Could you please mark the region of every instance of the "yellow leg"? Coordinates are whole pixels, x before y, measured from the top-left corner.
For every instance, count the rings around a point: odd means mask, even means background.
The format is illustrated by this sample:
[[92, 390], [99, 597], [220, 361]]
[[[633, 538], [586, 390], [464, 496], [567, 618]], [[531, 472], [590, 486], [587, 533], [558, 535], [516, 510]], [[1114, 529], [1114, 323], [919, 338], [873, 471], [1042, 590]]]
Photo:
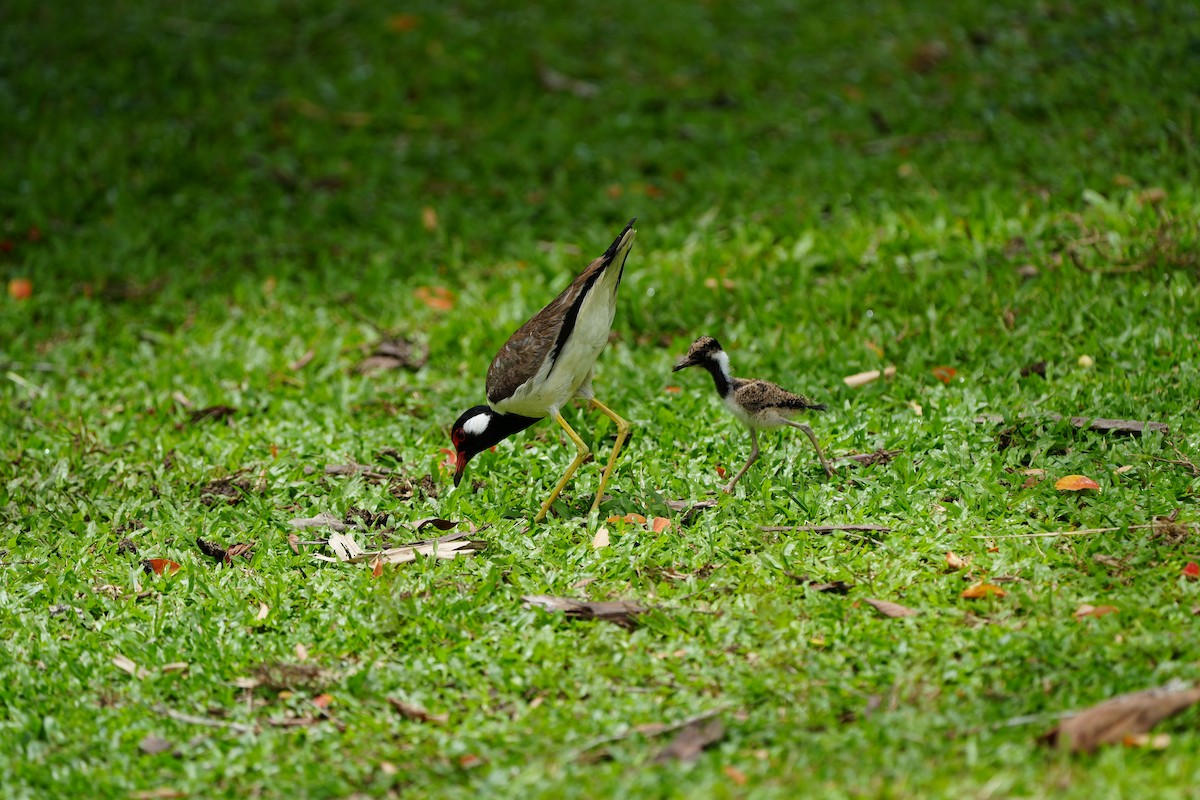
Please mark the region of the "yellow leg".
[[559, 412], [555, 412], [553, 418], [567, 434], [577, 447], [577, 454], [549, 496], [542, 505], [540, 510], [534, 518], [534, 522], [540, 522], [545, 518], [552, 503], [560, 494], [567, 482], [590, 453], [589, 449], [586, 444], [569, 425]]
[[597, 399], [591, 398], [590, 402], [592, 406], [600, 411], [614, 421], [617, 426], [617, 436], [608, 463], [602, 475], [596, 496], [589, 513], [596, 511], [601, 501], [605, 489], [615, 465], [620, 451], [629, 434], [630, 424]]

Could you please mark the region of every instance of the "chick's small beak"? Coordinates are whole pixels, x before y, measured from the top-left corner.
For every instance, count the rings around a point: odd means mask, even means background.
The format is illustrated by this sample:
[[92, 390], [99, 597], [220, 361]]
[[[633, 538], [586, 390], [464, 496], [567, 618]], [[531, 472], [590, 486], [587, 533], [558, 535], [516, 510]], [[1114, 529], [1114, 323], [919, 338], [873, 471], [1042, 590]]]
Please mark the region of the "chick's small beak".
[[466, 454], [461, 451], [457, 453], [456, 466], [453, 478], [453, 482], [456, 487], [460, 484], [465, 467], [469, 458]]
[[693, 363], [689, 357], [685, 356], [678, 361], [672, 368], [672, 372], [676, 372], [688, 367], [693, 366]]

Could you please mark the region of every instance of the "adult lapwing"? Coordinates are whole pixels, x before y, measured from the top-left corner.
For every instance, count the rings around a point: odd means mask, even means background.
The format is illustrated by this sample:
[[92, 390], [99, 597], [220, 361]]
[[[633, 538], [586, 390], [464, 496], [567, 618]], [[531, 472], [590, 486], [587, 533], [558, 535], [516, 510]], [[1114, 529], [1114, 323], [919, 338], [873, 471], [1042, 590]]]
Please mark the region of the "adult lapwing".
[[457, 452], [454, 482], [457, 486], [471, 457], [546, 417], [553, 418], [577, 447], [577, 454], [533, 520], [541, 521], [567, 482], [589, 454], [589, 448], [561, 415], [561, 408], [574, 397], [581, 397], [616, 423], [618, 434], [590, 511], [596, 511], [629, 429], [629, 423], [594, 397], [592, 386], [593, 365], [607, 343], [615, 313], [617, 294], [625, 262], [636, 235], [632, 219], [610, 247], [573, 280], [565, 290], [521, 327], [506, 342], [489, 366], [486, 382], [487, 405], [476, 406], [463, 413], [452, 426], [451, 437]]
[[825, 411], [825, 405], [788, 391], [775, 384], [763, 380], [738, 378], [731, 375], [728, 355], [714, 337], [702, 336], [693, 342], [687, 354], [674, 365], [673, 371], [695, 366], [705, 368], [712, 376], [718, 393], [731, 413], [748, 427], [752, 441], [752, 451], [747, 462], [724, 489], [730, 494], [739, 480], [760, 455], [756, 431], [786, 425], [801, 429], [812, 442], [827, 474], [832, 477], [833, 472], [811, 428], [806, 424], [793, 421], [789, 417], [807, 411]]

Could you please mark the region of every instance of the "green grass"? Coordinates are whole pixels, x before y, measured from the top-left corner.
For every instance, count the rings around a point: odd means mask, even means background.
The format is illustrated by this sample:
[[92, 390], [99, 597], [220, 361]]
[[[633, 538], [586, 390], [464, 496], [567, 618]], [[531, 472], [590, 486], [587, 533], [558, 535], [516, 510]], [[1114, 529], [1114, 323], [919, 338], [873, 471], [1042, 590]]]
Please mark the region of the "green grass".
[[[1118, 746], [1071, 757], [1035, 743], [1062, 712], [1197, 673], [1200, 584], [1181, 574], [1200, 546], [1131, 527], [1172, 512], [1196, 521], [1200, 214], [1195, 63], [1200, 54], [1200, 13], [1189, 3], [833, 4], [408, 4], [255, 1], [236, 3], [10, 3], [0, 34], [0, 278], [32, 280], [32, 298], [0, 300], [0, 720], [1, 797], [127, 797], [162, 789], [193, 797], [496, 796], [531, 797], [1191, 797], [1200, 778], [1195, 709], [1158, 726], [1172, 738], [1164, 752]], [[548, 422], [474, 459], [459, 492], [442, 466], [449, 422], [482, 397], [487, 363], [508, 334], [561, 288], [635, 214], [640, 218], [611, 343], [597, 367], [597, 395], [635, 426], [602, 513], [670, 516], [666, 534], [610, 523], [611, 546], [595, 551], [583, 520], [601, 465], [584, 465], [548, 524], [525, 526], [573, 451]], [[883, 447], [902, 451], [893, 462], [825, 477], [804, 437], [775, 431], [737, 491], [684, 526], [665, 501], [707, 499], [750, 448], [699, 372], [669, 373], [674, 359], [702, 332], [724, 342], [738, 374], [772, 379], [831, 405], [812, 425], [831, 457]], [[321, 562], [287, 547], [288, 519], [359, 507], [401, 524], [433, 515], [474, 523], [488, 548], [473, 557], [370, 570]], [[720, 709], [727, 735], [692, 764], [653, 764], [662, 742], [634, 735], [607, 745], [608, 761], [578, 757], [589, 744], [646, 723], [673, 722]], [[567, 620], [522, 606], [520, 596], [539, 593], [655, 604], [638, 630]], [[359, 376], [351, 368], [384, 330], [430, 347], [424, 367]], [[1048, 413], [1165, 421], [1171, 433], [1126, 438], [1033, 419]], [[944, 570], [948, 550], [970, 559], [972, 578], [1014, 576], [1003, 599], [963, 600], [964, 575]], [[322, 474], [353, 459], [435, 487], [395, 496], [386, 482]], [[762, 533], [760, 525], [889, 524], [880, 537]], [[194, 539], [256, 542], [251, 559], [224, 569], [198, 551]], [[614, 429], [601, 415], [573, 409], [568, 418], [605, 459]], [[590, 98], [544, 88], [542, 66], [596, 86]], [[449, 715], [445, 726], [400, 717], [389, 697]], [[1077, 472], [1099, 481], [1100, 493], [1057, 493], [1054, 479]], [[842, 376], [891, 364], [896, 378], [849, 390]], [[323, 693], [335, 720], [278, 728], [270, 720], [310, 716]], [[240, 479], [239, 502], [203, 501], [207, 484]], [[852, 582], [849, 596], [816, 593], [790, 576]], [[863, 599], [900, 601], [921, 615], [882, 619]], [[196, 407], [230, 405], [231, 418], [193, 423], [181, 398]], [[419, 286], [453, 291], [450, 312], [422, 303]], [[1120, 530], [1079, 537], [1003, 538], [1093, 526]], [[317, 674], [278, 674], [303, 645]], [[179, 561], [174, 577], [146, 575], [146, 557]], [[1118, 614], [1076, 621], [1080, 603], [1116, 605]], [[167, 717], [158, 709], [256, 728], [211, 727]], [[144, 737], [163, 737], [175, 752], [143, 754]], [[119, 653], [146, 670], [140, 679], [113, 666]], [[976, 425], [981, 413], [1004, 414], [1011, 426]], [[1020, 371], [1045, 360], [1045, 377]]]

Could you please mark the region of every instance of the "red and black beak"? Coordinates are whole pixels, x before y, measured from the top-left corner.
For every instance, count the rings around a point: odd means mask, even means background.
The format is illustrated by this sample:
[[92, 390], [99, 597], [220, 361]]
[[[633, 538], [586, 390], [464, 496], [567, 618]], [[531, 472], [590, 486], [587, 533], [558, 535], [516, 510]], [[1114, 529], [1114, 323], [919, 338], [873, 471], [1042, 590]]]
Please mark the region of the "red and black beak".
[[456, 487], [460, 484], [469, 456], [464, 452], [460, 450], [457, 453], [455, 470], [453, 478], [453, 482]]

